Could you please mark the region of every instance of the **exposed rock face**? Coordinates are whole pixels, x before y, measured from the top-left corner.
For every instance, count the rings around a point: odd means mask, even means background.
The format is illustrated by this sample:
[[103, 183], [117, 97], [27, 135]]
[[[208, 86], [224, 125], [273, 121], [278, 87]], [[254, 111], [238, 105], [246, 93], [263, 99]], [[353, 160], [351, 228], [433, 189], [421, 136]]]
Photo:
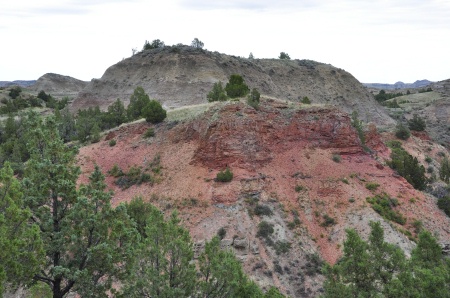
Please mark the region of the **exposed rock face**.
[[400, 81], [393, 84], [375, 83], [363, 83], [364, 86], [371, 88], [381, 89], [388, 90], [402, 89], [411, 88], [422, 88], [428, 86], [433, 83], [433, 82], [426, 80], [418, 80], [413, 83], [404, 83]]
[[[210, 109], [193, 120], [176, 122], [166, 122], [154, 126], [143, 122], [123, 125], [108, 134], [107, 139], [114, 138], [118, 143], [111, 148], [106, 140], [80, 148], [79, 163], [84, 174], [81, 180], [85, 181], [97, 163], [105, 174], [115, 163], [126, 172], [131, 166], [147, 167], [157, 155], [161, 168], [154, 184], [142, 184], [123, 191], [114, 184], [114, 177], [108, 175], [105, 180], [114, 193], [112, 202], [116, 205], [138, 196], [153, 203], [169, 214], [171, 209], [177, 208], [184, 227], [188, 228], [195, 244], [195, 257], [203, 251], [205, 242], [212, 238], [222, 228], [227, 230], [221, 247], [233, 250], [247, 272], [258, 284], [266, 289], [274, 284], [290, 297], [318, 297], [324, 277], [320, 275], [320, 258], [333, 264], [340, 257], [346, 228], [354, 228], [365, 238], [370, 233], [370, 221], [381, 221], [387, 242], [397, 245], [409, 254], [415, 244], [400, 231], [408, 230], [413, 237], [417, 236], [412, 223], [419, 219], [425, 228], [438, 236], [441, 243], [450, 243], [449, 218], [437, 207], [435, 199], [416, 190], [384, 164], [383, 158], [390, 155], [374, 125], [366, 136], [367, 144], [374, 152], [369, 154], [364, 151], [347, 115], [333, 107], [317, 107], [264, 99], [257, 111], [243, 103], [231, 102], [213, 104]], [[365, 198], [384, 193], [398, 199], [399, 205], [394, 208], [408, 219], [403, 227], [387, 220], [374, 211]], [[234, 177], [228, 184], [214, 181], [216, 174], [227, 166], [232, 170]], [[258, 226], [264, 220], [275, 228], [268, 241], [258, 235]], [[271, 215], [258, 215], [254, 212], [256, 203], [271, 209]], [[421, 140], [412, 136], [404, 145], [406, 149], [415, 147]], [[154, 128], [155, 137], [148, 139], [141, 137], [148, 127]], [[366, 189], [367, 182], [380, 184], [376, 192]], [[335, 220], [332, 225], [324, 224], [325, 215]], [[342, 160], [336, 163], [331, 157], [338, 152]]]
[[49, 94], [53, 96], [60, 97], [66, 96], [73, 97], [77, 96], [79, 92], [87, 86], [88, 82], [82, 81], [69, 76], [65, 76], [57, 74], [51, 73], [47, 73], [40, 77], [34, 84], [29, 87], [30, 90], [38, 92], [42, 90]]
[[228, 105], [218, 111], [211, 110], [204, 117], [211, 119], [208, 123], [208, 127], [203, 127], [196, 121], [187, 129], [198, 131], [187, 135], [199, 135], [199, 146], [194, 155], [194, 161], [200, 162], [207, 167], [220, 169], [232, 165], [250, 170], [261, 167], [272, 161], [273, 156], [281, 152], [301, 147], [306, 147], [327, 149], [331, 148], [340, 154], [347, 154], [362, 153], [361, 145], [354, 129], [351, 125], [349, 115], [331, 107], [326, 108], [308, 107], [301, 109], [293, 109], [283, 104], [277, 104], [275, 109], [262, 107], [258, 112], [251, 107], [243, 105]]
[[305, 95], [314, 103], [330, 104], [336, 106], [349, 113], [355, 110], [359, 113], [360, 118], [366, 122], [373, 122], [379, 125], [392, 125], [393, 121], [377, 104], [370, 93], [349, 73], [341, 69], [329, 65], [307, 60], [252, 59], [248, 59], [200, 50], [189, 47], [166, 47], [166, 48], [143, 51], [108, 68], [101, 79], [92, 80], [74, 101], [72, 108], [75, 110], [97, 105], [104, 109], [118, 98], [128, 104], [130, 96], [137, 86], [142, 86], [149, 96], [162, 102], [166, 108], [178, 107], [206, 102], [206, 95], [211, 90], [214, 83], [220, 81], [226, 83], [231, 74], [241, 74], [250, 88], [257, 88], [263, 95], [290, 101], [300, 101]]

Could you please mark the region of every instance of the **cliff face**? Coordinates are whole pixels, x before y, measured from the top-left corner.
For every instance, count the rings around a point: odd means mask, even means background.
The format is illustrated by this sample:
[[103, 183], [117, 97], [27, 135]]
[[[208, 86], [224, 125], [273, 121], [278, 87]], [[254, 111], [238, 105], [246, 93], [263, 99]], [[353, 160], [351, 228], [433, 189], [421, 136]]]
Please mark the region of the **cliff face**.
[[349, 73], [333, 66], [308, 60], [248, 59], [195, 49], [190, 47], [166, 47], [166, 48], [143, 51], [114, 65], [107, 69], [101, 79], [91, 81], [75, 100], [72, 107], [75, 110], [97, 105], [104, 109], [118, 98], [128, 104], [130, 95], [137, 86], [142, 86], [149, 96], [162, 102], [166, 108], [173, 108], [206, 102], [206, 95], [211, 90], [214, 83], [220, 81], [226, 83], [231, 74], [241, 74], [250, 88], [257, 88], [264, 96], [297, 102], [306, 96], [314, 103], [328, 104], [336, 106], [349, 113], [355, 110], [365, 122], [373, 122], [379, 125], [392, 125], [393, 121], [375, 102], [372, 95]]
[[[80, 148], [79, 160], [83, 173], [83, 182], [97, 163], [105, 174], [115, 163], [126, 172], [132, 166], [148, 167], [158, 161], [160, 168], [160, 174], [151, 173], [154, 177], [154, 184], [143, 184], [122, 190], [115, 185], [113, 177], [107, 176], [107, 183], [114, 192], [113, 204], [131, 200], [135, 196], [141, 196], [168, 213], [175, 208], [179, 210], [183, 225], [189, 229], [197, 251], [202, 251], [205, 241], [216, 235], [220, 228], [227, 230], [221, 245], [233, 250], [242, 262], [247, 273], [262, 287], [278, 286], [284, 293], [294, 297], [317, 297], [324, 279], [320, 274], [321, 259], [333, 263], [340, 257], [346, 228], [354, 228], [364, 236], [368, 236], [370, 221], [380, 221], [385, 231], [386, 240], [399, 246], [408, 253], [415, 246], [402, 231], [408, 231], [415, 237], [413, 221], [420, 220], [425, 228], [437, 235], [442, 242], [450, 242], [449, 220], [436, 206], [435, 200], [414, 189], [401, 177], [384, 165], [384, 158], [390, 154], [373, 126], [367, 135], [367, 144], [375, 151], [370, 155], [364, 151], [347, 115], [333, 107], [317, 107], [267, 99], [263, 99], [258, 111], [243, 103], [233, 102], [212, 104], [207, 111], [192, 120], [177, 122], [168, 122], [154, 126], [144, 122], [124, 125], [108, 133], [104, 141]], [[366, 198], [381, 193], [397, 198], [400, 205], [395, 209], [408, 219], [403, 227], [385, 219], [372, 209]], [[268, 239], [257, 237], [258, 226], [263, 220], [274, 226], [274, 232]], [[234, 174], [232, 182], [224, 183], [214, 181], [218, 172], [228, 166]], [[257, 205], [267, 206], [271, 212], [265, 215], [254, 212]], [[156, 137], [144, 139], [143, 134], [149, 126], [154, 128]], [[379, 184], [378, 190], [371, 191], [365, 187], [368, 182]], [[118, 143], [110, 148], [107, 140], [114, 138]]]

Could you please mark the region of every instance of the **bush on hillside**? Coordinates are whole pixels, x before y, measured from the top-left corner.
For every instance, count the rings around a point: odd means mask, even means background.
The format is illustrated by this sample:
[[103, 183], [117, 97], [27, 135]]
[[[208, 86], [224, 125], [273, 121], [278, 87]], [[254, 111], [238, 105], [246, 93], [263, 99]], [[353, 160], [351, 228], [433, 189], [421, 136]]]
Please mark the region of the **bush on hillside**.
[[248, 94], [249, 92], [249, 87], [244, 83], [244, 79], [240, 75], [236, 74], [234, 74], [230, 76], [229, 81], [226, 85], [225, 90], [227, 94], [230, 98], [235, 98], [244, 96]]
[[220, 81], [215, 83], [214, 82], [213, 89], [208, 93], [207, 98], [209, 102], [220, 101], [226, 101], [227, 99], [227, 97], [225, 91], [221, 82]]
[[426, 124], [423, 118], [422, 118], [416, 114], [414, 114], [412, 119], [408, 120], [408, 126], [410, 130], [417, 131], [424, 131], [426, 127]]
[[166, 111], [159, 102], [155, 100], [151, 100], [144, 108], [142, 112], [143, 116], [145, 117], [146, 121], [153, 124], [162, 122], [167, 116], [167, 112]]
[[221, 182], [228, 182], [232, 181], [233, 177], [233, 173], [231, 172], [229, 168], [227, 168], [227, 169], [218, 173], [217, 173], [216, 177], [216, 181]]
[[399, 122], [396, 128], [395, 132], [395, 136], [400, 139], [403, 140], [407, 140], [410, 136], [410, 130], [406, 127], [400, 122]]

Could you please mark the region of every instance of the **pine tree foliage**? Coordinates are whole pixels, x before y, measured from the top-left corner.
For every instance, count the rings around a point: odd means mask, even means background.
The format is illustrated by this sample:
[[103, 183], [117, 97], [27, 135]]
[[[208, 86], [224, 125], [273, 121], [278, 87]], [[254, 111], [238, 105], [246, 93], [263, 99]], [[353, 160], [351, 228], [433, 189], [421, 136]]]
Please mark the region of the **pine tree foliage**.
[[361, 239], [355, 230], [347, 230], [347, 237], [344, 243], [344, 255], [340, 261], [333, 266], [327, 266], [324, 270], [326, 277], [324, 285], [325, 293], [322, 297], [428, 297], [449, 297], [450, 283], [450, 263], [442, 257], [441, 249], [439, 245], [428, 231], [420, 232], [417, 246], [412, 252], [412, 257], [408, 260], [401, 249], [384, 241], [384, 234], [380, 223], [371, 223], [371, 232], [368, 243]]

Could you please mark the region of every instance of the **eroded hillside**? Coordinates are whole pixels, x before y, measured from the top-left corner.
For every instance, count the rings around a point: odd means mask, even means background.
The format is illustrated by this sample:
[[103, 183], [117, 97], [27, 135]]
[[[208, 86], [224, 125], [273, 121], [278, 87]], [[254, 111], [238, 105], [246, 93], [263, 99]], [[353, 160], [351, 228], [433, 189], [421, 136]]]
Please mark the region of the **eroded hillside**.
[[[437, 208], [435, 199], [416, 190], [384, 164], [390, 150], [381, 142], [391, 134], [380, 136], [373, 127], [367, 135], [367, 145], [374, 150], [371, 154], [364, 151], [347, 114], [331, 106], [312, 106], [270, 99], [265, 97], [258, 110], [240, 102], [212, 104], [204, 112], [198, 111], [192, 120], [170, 121], [155, 126], [142, 122], [125, 125], [109, 132], [101, 142], [81, 148], [78, 159], [85, 178], [97, 163], [105, 173], [116, 165], [126, 173], [132, 167], [139, 167], [152, 176], [151, 182], [122, 189], [116, 184], [117, 178], [107, 174], [108, 185], [114, 192], [114, 204], [128, 201], [137, 195], [152, 202], [165, 211], [179, 209], [184, 225], [189, 229], [199, 251], [207, 240], [224, 228], [226, 232], [221, 246], [232, 248], [243, 262], [246, 272], [264, 288], [274, 284], [291, 297], [314, 297], [319, 293], [323, 279], [320, 273], [321, 260], [333, 263], [340, 257], [346, 228], [355, 228], [365, 236], [369, 233], [369, 221], [381, 221], [388, 241], [397, 244], [408, 253], [415, 246], [412, 240], [417, 234], [415, 222], [420, 221], [425, 228], [436, 234], [441, 242], [450, 242], [449, 219]], [[373, 210], [366, 198], [377, 195], [397, 199], [398, 205], [392, 209], [404, 217], [406, 223], [400, 224], [384, 218]], [[405, 145], [409, 149], [428, 147], [434, 152], [441, 150], [438, 145], [412, 137]], [[216, 173], [229, 167], [235, 176], [230, 183], [215, 182]], [[257, 236], [262, 221], [274, 227], [273, 234]], [[149, 127], [154, 128], [155, 136], [147, 139], [143, 137]], [[110, 139], [116, 140], [116, 146], [109, 146]]]
[[211, 89], [214, 83], [219, 81], [226, 82], [231, 74], [241, 74], [250, 88], [256, 88], [265, 96], [291, 101], [299, 101], [306, 96], [314, 103], [329, 104], [337, 106], [349, 113], [355, 110], [365, 122], [373, 122], [380, 126], [391, 125], [395, 123], [374, 100], [372, 95], [348, 72], [330, 65], [307, 60], [253, 59], [241, 58], [184, 46], [142, 51], [108, 68], [100, 79], [92, 80], [76, 99], [71, 107], [75, 110], [99, 105], [103, 110], [117, 98], [122, 99], [126, 105], [134, 89], [141, 85], [149, 96], [162, 102], [168, 109], [189, 105], [205, 103], [207, 94]]

